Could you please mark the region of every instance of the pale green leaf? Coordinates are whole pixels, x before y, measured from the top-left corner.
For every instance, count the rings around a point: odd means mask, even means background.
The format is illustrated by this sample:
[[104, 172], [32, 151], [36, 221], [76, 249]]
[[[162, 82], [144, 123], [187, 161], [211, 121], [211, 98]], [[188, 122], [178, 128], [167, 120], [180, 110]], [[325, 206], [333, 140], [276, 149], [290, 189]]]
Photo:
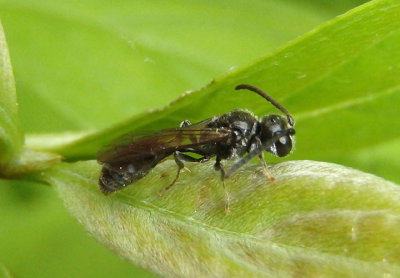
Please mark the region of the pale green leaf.
[[213, 170], [212, 163], [188, 165], [191, 172], [184, 172], [181, 179], [161, 197], [156, 192], [170, 183], [175, 174], [176, 166], [171, 160], [159, 165], [146, 177], [112, 196], [102, 196], [97, 185], [99, 166], [94, 162], [84, 162], [62, 165], [45, 172], [40, 176], [55, 186], [68, 209], [95, 238], [123, 257], [165, 277], [366, 277], [396, 277], [400, 275], [400, 251], [397, 247], [400, 243], [398, 235], [400, 231], [400, 187], [375, 176], [334, 164], [309, 161], [284, 162], [270, 167], [270, 171], [277, 179], [271, 183], [263, 174], [261, 167], [249, 163], [226, 181], [231, 197], [231, 213], [224, 214], [224, 196], [219, 174]]

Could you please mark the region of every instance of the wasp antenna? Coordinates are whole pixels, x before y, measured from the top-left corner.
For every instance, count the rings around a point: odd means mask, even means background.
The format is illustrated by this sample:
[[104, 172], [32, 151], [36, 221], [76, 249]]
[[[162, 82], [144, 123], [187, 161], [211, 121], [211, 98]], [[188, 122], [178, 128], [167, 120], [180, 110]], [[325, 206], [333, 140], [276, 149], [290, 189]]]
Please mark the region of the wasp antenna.
[[260, 89], [254, 86], [247, 84], [241, 84], [235, 87], [236, 90], [246, 89], [254, 92], [266, 99], [269, 102], [281, 111], [287, 116], [288, 122], [291, 126], [294, 126], [294, 120], [293, 118], [287, 110], [280, 104], [276, 101], [269, 95]]

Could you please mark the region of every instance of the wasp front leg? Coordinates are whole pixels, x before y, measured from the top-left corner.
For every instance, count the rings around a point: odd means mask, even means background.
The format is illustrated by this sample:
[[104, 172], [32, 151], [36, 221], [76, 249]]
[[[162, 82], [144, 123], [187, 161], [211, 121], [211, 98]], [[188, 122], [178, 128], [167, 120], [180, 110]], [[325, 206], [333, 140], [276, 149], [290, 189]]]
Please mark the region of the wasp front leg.
[[268, 169], [267, 165], [264, 159], [264, 155], [263, 152], [261, 152], [258, 157], [259, 157], [260, 161], [263, 166], [263, 172], [266, 177], [272, 182], [276, 181], [275, 180], [275, 179], [272, 175]]
[[[263, 167], [263, 172], [266, 177], [272, 182], [276, 181], [275, 180], [275, 179], [269, 171], [268, 168], [267, 164], [265, 161], [263, 152], [261, 151], [258, 156]], [[252, 142], [251, 145], [249, 152], [254, 149], [256, 149], [260, 148], [262, 144], [259, 138], [258, 137], [254, 137]]]

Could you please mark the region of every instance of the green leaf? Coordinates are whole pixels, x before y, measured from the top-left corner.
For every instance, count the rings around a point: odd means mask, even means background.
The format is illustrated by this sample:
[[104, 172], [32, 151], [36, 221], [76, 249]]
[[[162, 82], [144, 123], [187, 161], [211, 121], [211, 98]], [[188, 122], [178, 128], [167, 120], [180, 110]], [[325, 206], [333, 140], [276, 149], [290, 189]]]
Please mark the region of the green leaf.
[[12, 278], [13, 276], [9, 270], [8, 270], [4, 264], [0, 263], [0, 276], [4, 278]]
[[97, 163], [89, 161], [62, 165], [45, 172], [40, 176], [54, 185], [69, 210], [94, 237], [123, 257], [166, 277], [185, 277], [202, 276], [225, 277], [231, 276], [256, 277], [379, 277], [387, 275], [395, 277], [400, 275], [400, 252], [397, 247], [400, 243], [398, 235], [400, 231], [400, 187], [375, 176], [334, 164], [309, 161], [284, 162], [268, 168], [277, 181], [271, 183], [264, 175], [260, 166], [248, 163], [226, 182], [231, 196], [231, 213], [224, 214], [224, 198], [221, 182], [211, 163], [188, 165], [191, 172], [184, 172], [181, 179], [161, 197], [157, 194], [158, 190], [168, 185], [174, 177], [176, 169], [174, 162], [168, 161], [157, 166], [149, 175], [123, 190], [110, 196], [103, 196], [98, 189], [97, 183], [99, 167]]
[[216, 1], [187, 1], [175, 0], [166, 2], [128, 1], [82, 1], [78, 3], [60, 0], [48, 1], [0, 0], [0, 12], [6, 28], [17, 79], [17, 84], [21, 106], [21, 120], [27, 132], [59, 132], [67, 130], [85, 130], [104, 127], [151, 108], [161, 107], [187, 90], [201, 87], [214, 77], [223, 73], [232, 66], [244, 65], [355, 5], [361, 1], [351, 1], [340, 6], [320, 8], [309, 3], [296, 3], [289, 1], [232, 0], [228, 3]]
[[19, 155], [23, 141], [23, 136], [20, 130], [17, 112], [18, 112], [18, 105], [16, 95], [15, 84], [6, 41], [1, 22], [0, 25], [0, 177], [1, 175], [1, 168], [12, 160], [15, 156]]
[[[395, 120], [397, 116], [397, 104], [400, 100], [400, 52], [400, 22], [398, 18], [400, 7], [395, 0], [379, 0], [370, 2], [341, 16], [300, 38], [279, 51], [247, 67], [236, 70], [216, 79], [207, 86], [191, 94], [187, 94], [163, 109], [135, 116], [126, 121], [103, 130], [96, 131], [90, 135], [69, 143], [50, 148], [70, 159], [85, 158], [92, 158], [101, 146], [123, 133], [157, 129], [177, 126], [181, 120], [187, 119], [194, 122], [237, 108], [247, 108], [259, 115], [276, 111], [273, 107], [255, 95], [248, 92], [236, 92], [232, 89], [238, 84], [245, 82], [259, 86], [271, 94], [293, 114], [297, 122], [297, 147], [291, 159], [312, 159], [344, 162], [355, 153], [399, 138], [400, 122]], [[389, 163], [386, 165], [395, 173], [397, 165]]]
[[60, 163], [61, 159], [60, 155], [54, 153], [34, 151], [32, 150], [23, 148], [19, 156], [14, 158], [10, 163], [4, 166], [0, 169], [2, 177], [10, 178], [15, 177], [26, 174], [46, 169], [56, 164]]
[[22, 149], [24, 138], [19, 126], [18, 111], [18, 106], [14, 79], [10, 59], [3, 29], [0, 22], [0, 177], [9, 177], [25, 173], [44, 169], [60, 161], [60, 156], [57, 154], [53, 154], [45, 152], [36, 152], [32, 150]]

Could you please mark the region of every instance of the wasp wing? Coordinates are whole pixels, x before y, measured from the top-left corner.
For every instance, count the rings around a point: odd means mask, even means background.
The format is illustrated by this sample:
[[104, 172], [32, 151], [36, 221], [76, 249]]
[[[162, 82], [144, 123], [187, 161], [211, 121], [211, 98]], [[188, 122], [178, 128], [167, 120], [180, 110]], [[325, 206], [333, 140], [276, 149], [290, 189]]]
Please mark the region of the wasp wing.
[[118, 139], [107, 146], [98, 153], [97, 160], [102, 163], [106, 163], [115, 165], [128, 163], [130, 161], [135, 161], [151, 157], [155, 160], [160, 160], [176, 151], [189, 149], [198, 147], [210, 143], [225, 142], [229, 140], [231, 135], [230, 130], [222, 128], [220, 129], [206, 128], [198, 129], [197, 125], [172, 129], [167, 129], [156, 132], [148, 133], [142, 133], [130, 135], [126, 135]]
[[142, 178], [163, 159], [177, 151], [193, 151], [202, 154], [200, 147], [211, 143], [224, 142], [230, 141], [231, 133], [229, 129], [221, 128], [222, 129], [204, 128], [211, 119], [193, 125], [172, 129], [167, 129], [156, 132], [150, 132], [126, 135], [116, 140], [98, 152], [97, 160], [104, 165], [99, 178], [99, 184], [103, 193], [107, 194], [118, 190]]

